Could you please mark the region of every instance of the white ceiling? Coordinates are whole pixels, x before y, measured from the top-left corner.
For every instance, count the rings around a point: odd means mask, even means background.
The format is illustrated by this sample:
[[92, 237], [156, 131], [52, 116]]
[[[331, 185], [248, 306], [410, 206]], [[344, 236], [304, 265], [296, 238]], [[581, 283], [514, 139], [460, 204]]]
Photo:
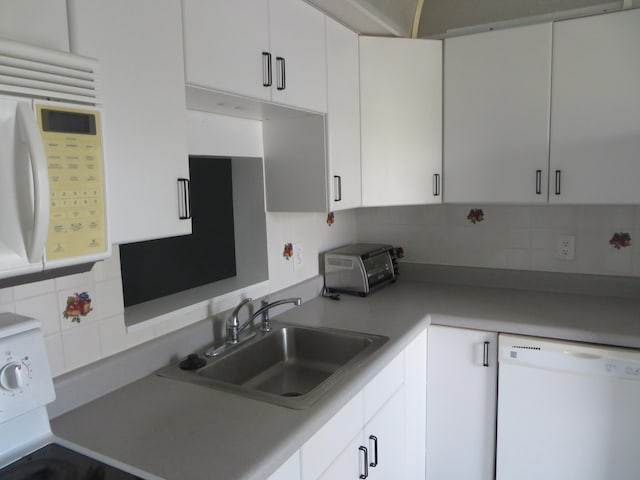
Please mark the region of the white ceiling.
[[424, 38], [436, 38], [448, 35], [464, 33], [469, 30], [488, 30], [490, 26], [499, 27], [511, 24], [525, 23], [597, 13], [604, 10], [615, 10], [630, 6], [640, 7], [640, 0], [439, 0], [306, 0], [347, 26], [361, 34], [374, 35], [411, 37], [417, 9], [421, 9], [418, 26], [417, 37]]

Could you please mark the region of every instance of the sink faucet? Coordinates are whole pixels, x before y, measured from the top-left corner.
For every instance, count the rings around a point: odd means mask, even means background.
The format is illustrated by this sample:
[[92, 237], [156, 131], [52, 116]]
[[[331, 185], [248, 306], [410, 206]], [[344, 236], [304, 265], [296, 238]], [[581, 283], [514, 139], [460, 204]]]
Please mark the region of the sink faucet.
[[266, 300], [262, 300], [260, 309], [255, 312], [241, 325], [238, 318], [239, 313], [243, 306], [249, 304], [253, 299], [247, 298], [240, 302], [233, 311], [231, 317], [227, 322], [227, 344], [235, 344], [239, 343], [239, 336], [241, 332], [255, 320], [258, 316], [262, 316], [262, 322], [261, 331], [266, 332], [271, 331], [269, 315], [269, 310], [274, 307], [290, 303], [297, 306], [301, 305], [301, 297], [289, 298], [276, 301], [270, 303]]

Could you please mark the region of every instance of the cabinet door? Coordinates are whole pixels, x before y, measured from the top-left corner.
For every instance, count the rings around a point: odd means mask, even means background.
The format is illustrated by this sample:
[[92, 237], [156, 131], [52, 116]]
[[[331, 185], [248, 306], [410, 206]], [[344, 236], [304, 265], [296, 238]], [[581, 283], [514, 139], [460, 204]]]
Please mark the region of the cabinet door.
[[427, 393], [427, 455], [426, 462], [427, 478], [434, 480], [490, 480], [494, 478], [495, 457], [497, 390], [497, 333], [436, 326], [428, 328]]
[[440, 203], [442, 198], [439, 182], [442, 168], [442, 43], [438, 40], [425, 40], [390, 38], [360, 37], [360, 66], [362, 153], [362, 206], [381, 206]]
[[405, 376], [404, 380], [405, 412], [405, 475], [405, 480], [425, 480], [425, 449], [426, 427], [426, 398], [427, 388], [426, 384], [427, 368], [427, 331], [423, 330], [405, 349]]
[[364, 464], [365, 459], [364, 452], [361, 448], [364, 444], [361, 430], [349, 443], [346, 447], [323, 473], [318, 479], [321, 480], [356, 480], [363, 477], [360, 475], [364, 475], [366, 470]]
[[640, 202], [640, 192], [637, 187], [640, 176], [640, 96], [637, 89], [640, 84], [640, 58], [637, 47], [640, 43], [640, 10], [630, 10], [554, 23], [553, 67], [551, 116], [550, 173], [550, 202], [561, 203], [627, 204]]
[[142, 0], [134, 2], [123, 0], [102, 1], [96, 0], [69, 0], [70, 39], [73, 52], [98, 58], [101, 66], [100, 81], [105, 112], [103, 123], [111, 237], [114, 243], [124, 243], [141, 240], [187, 234], [191, 232], [191, 221], [179, 219], [179, 195], [177, 179], [181, 177], [188, 178], [188, 162], [186, 142], [186, 113], [180, 3], [176, 0]]
[[48, 0], [44, 2], [40, 0], [0, 0], [0, 37], [41, 47], [69, 52], [69, 36], [67, 20], [67, 8], [65, 0]]
[[[319, 478], [322, 473], [328, 469], [345, 450], [349, 450], [349, 446], [357, 435], [358, 444], [361, 444], [363, 421], [363, 393], [358, 393], [330, 420], [304, 444], [300, 450], [302, 478], [308, 480]], [[325, 478], [351, 478], [347, 476], [340, 476], [330, 477], [325, 474]], [[352, 455], [357, 458], [357, 448], [353, 449]], [[339, 462], [343, 463], [344, 459]]]
[[548, 23], [445, 39], [444, 44], [444, 172], [444, 194], [447, 202], [513, 202], [546, 203], [549, 139], [549, 119], [551, 92], [551, 56], [552, 26]]
[[320, 477], [320, 480], [351, 479], [355, 480], [366, 475], [372, 480], [385, 480], [397, 478], [405, 478], [405, 429], [404, 390], [401, 386], [379, 411], [349, 443], [345, 449], [338, 455]]
[[396, 478], [405, 478], [405, 450], [406, 446], [405, 429], [405, 407], [404, 388], [400, 387], [364, 428], [364, 445], [368, 450], [370, 478], [382, 480]]
[[269, 0], [270, 47], [273, 57], [273, 74], [272, 101], [284, 105], [325, 113], [327, 109], [326, 51], [325, 34], [325, 18], [322, 13], [300, 0]]
[[330, 210], [343, 210], [361, 206], [360, 130], [359, 69], [359, 55], [358, 36], [332, 19], [326, 18], [327, 46], [327, 93], [328, 97], [327, 120], [327, 135], [330, 189], [331, 193]]
[[263, 84], [263, 64], [263, 52], [269, 53], [268, 0], [183, 0], [183, 13], [186, 82], [190, 85], [198, 86], [265, 100], [270, 100], [270, 87]]
[[300, 453], [301, 452], [297, 451], [272, 474], [268, 478], [267, 480], [298, 480], [301, 478], [300, 463]]

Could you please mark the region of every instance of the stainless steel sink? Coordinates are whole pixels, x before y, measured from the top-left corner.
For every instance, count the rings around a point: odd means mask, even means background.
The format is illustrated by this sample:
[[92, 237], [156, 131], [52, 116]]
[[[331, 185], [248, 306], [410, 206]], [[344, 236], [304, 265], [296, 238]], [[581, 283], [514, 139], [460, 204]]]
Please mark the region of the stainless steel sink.
[[207, 364], [193, 371], [181, 370], [177, 363], [156, 372], [162, 376], [221, 389], [291, 408], [303, 409], [309, 406], [330, 389], [343, 374], [357, 366], [388, 340], [387, 337], [333, 329], [313, 328], [281, 324], [274, 322], [272, 331], [265, 334], [259, 333], [251, 339], [229, 349], [218, 357], [207, 359]]

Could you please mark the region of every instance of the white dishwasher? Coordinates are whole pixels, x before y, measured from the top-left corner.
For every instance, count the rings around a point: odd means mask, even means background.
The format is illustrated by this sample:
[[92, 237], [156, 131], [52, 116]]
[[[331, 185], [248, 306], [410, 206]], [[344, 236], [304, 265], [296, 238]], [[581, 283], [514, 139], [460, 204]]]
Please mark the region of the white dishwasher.
[[499, 342], [498, 418], [496, 480], [636, 480], [640, 478], [640, 352], [628, 349], [512, 335], [500, 334]]

